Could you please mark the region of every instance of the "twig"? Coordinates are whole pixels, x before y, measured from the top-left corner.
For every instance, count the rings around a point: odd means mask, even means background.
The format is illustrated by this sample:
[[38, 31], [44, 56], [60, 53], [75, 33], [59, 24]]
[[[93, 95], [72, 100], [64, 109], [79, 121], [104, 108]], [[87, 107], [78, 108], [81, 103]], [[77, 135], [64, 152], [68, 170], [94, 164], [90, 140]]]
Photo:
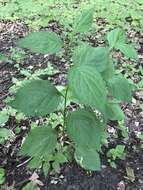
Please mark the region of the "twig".
[[22, 163], [16, 166], [18, 168], [28, 163], [32, 158], [30, 158], [28, 159]]

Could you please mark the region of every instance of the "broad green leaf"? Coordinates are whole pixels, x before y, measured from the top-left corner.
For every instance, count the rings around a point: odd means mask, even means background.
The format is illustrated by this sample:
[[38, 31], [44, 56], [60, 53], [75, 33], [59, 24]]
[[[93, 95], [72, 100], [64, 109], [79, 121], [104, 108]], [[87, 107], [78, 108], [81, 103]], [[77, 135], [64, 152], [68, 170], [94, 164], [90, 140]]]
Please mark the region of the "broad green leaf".
[[32, 52], [46, 54], [51, 54], [56, 53], [60, 51], [63, 45], [62, 41], [61, 40], [58, 36], [58, 35], [53, 32], [33, 32], [24, 38], [18, 41], [18, 45], [23, 48], [25, 48], [31, 50]]
[[135, 49], [132, 45], [126, 44], [119, 44], [115, 47], [118, 49], [128, 58], [135, 59], [136, 60], [138, 56], [137, 57], [137, 53]]
[[70, 138], [75, 144], [76, 147], [79, 147], [92, 148], [95, 150], [99, 150], [101, 146], [101, 141], [104, 130], [103, 123], [100, 122], [95, 115], [95, 113], [87, 111], [87, 110], [82, 109], [73, 112], [68, 115], [67, 120], [67, 132]]
[[44, 126], [43, 127], [39, 127], [32, 129], [24, 141], [24, 142], [20, 151], [20, 154], [29, 156], [34, 157], [38, 157], [40, 158], [48, 155], [54, 151], [56, 146], [57, 140], [56, 134], [54, 132], [50, 127]]
[[117, 44], [124, 44], [126, 40], [125, 35], [122, 29], [118, 28], [116, 29], [115, 29], [111, 31], [107, 34], [107, 39], [109, 43], [110, 49], [115, 48]]
[[37, 157], [34, 157], [28, 164], [29, 167], [33, 169], [35, 168], [39, 168], [42, 164], [42, 162], [41, 158]]
[[107, 68], [109, 63], [110, 63], [109, 53], [109, 49], [106, 47], [99, 47], [95, 48], [85, 43], [79, 47], [75, 49], [73, 56], [73, 61], [74, 65], [81, 66], [88, 66], [88, 65], [93, 67], [94, 68], [99, 72], [103, 72]]
[[45, 161], [43, 165], [43, 171], [45, 176], [47, 176], [49, 172], [50, 168], [50, 163], [47, 161]]
[[56, 156], [55, 154], [54, 158], [58, 163], [63, 163], [68, 162], [68, 161], [65, 155], [64, 154], [59, 152], [60, 153], [56, 153]]
[[59, 162], [55, 161], [53, 162], [52, 163], [52, 167], [55, 172], [58, 173], [60, 172], [60, 166]]
[[105, 85], [100, 73], [99, 73], [91, 67], [89, 66], [77, 66], [79, 67], [74, 66], [74, 67], [70, 69], [68, 76], [69, 84], [69, 86], [73, 93], [74, 97], [78, 99], [80, 103], [85, 105], [90, 106], [97, 109], [102, 112], [103, 110], [104, 112], [105, 108], [107, 93]]
[[125, 145], [118, 145], [117, 144], [116, 149], [118, 153], [123, 153], [125, 149]]
[[37, 189], [32, 182], [29, 182], [27, 185], [22, 188], [22, 190], [36, 190]]
[[89, 31], [91, 28], [93, 20], [93, 9], [89, 9], [89, 10], [84, 11], [76, 18], [75, 23], [73, 27], [73, 31], [76, 33], [81, 33]]
[[106, 113], [105, 117], [106, 117], [111, 120], [121, 120], [125, 119], [125, 116], [118, 103], [112, 102], [108, 102], [106, 108]]
[[101, 75], [105, 81], [107, 81], [115, 75], [115, 69], [112, 61], [110, 61], [105, 71], [102, 72]]
[[94, 48], [94, 53], [95, 57], [94, 59], [97, 71], [101, 72], [105, 71], [109, 64], [111, 60], [110, 61], [109, 54], [109, 49], [106, 47], [96, 47], [98, 48]]
[[77, 149], [76, 147], [75, 155], [74, 155], [77, 162], [78, 163], [85, 169], [93, 171], [98, 171], [102, 168], [99, 167], [101, 166], [99, 154], [93, 149], [87, 148], [89, 149], [85, 149], [85, 147], [78, 147]]
[[115, 76], [108, 81], [108, 84], [109, 90], [113, 97], [115, 97], [117, 100], [122, 101], [129, 103], [131, 102], [132, 98], [132, 87], [126, 78], [123, 77], [119, 75], [120, 76]]
[[60, 102], [61, 98], [61, 96], [59, 92], [49, 81], [43, 80], [31, 80], [31, 81], [24, 84], [17, 92], [15, 96], [15, 100], [11, 101], [9, 104], [9, 105], [18, 110], [22, 112], [26, 115], [31, 116], [44, 116], [51, 113], [52, 112], [57, 108]]

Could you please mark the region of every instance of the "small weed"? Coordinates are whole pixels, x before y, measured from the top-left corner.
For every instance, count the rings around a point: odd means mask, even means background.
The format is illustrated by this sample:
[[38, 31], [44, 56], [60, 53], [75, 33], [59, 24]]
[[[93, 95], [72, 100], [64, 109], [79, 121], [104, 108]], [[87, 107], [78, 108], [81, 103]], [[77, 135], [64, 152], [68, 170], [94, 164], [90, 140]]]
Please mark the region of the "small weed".
[[[35, 3], [31, 0], [24, 0], [26, 1], [18, 0], [9, 0], [4, 3], [0, 1], [0, 18], [6, 20], [23, 20], [31, 27], [36, 30], [42, 27], [47, 27], [49, 20], [58, 20], [63, 25], [69, 29], [73, 23], [74, 18], [84, 9], [88, 9], [92, 7], [91, 6], [95, 8], [94, 15], [94, 20], [93, 27], [97, 30], [103, 27], [99, 22], [98, 24], [99, 17], [105, 23], [103, 28], [110, 29], [116, 26], [121, 27], [125, 29], [134, 29], [137, 31], [143, 31], [143, 21], [142, 19], [143, 15], [142, 11], [143, 3], [139, 0], [134, 1], [126, 0], [118, 0], [114, 1], [106, 0], [84, 0], [78, 2], [74, 0], [63, 1], [59, 0], [52, 1], [42, 0], [37, 0]], [[74, 4], [76, 4], [76, 10]]]
[[0, 168], [0, 185], [4, 184], [5, 180], [5, 169], [4, 168]]
[[124, 160], [126, 155], [124, 151], [125, 147], [124, 145], [117, 145], [116, 147], [111, 149], [107, 152], [108, 162], [110, 163], [111, 167], [116, 168], [116, 162], [115, 164], [116, 159], [119, 159]]
[[12, 48], [10, 49], [11, 55], [11, 60], [15, 61], [17, 64], [18, 66], [20, 62], [21, 63], [25, 57], [25, 52], [23, 50], [16, 48]]

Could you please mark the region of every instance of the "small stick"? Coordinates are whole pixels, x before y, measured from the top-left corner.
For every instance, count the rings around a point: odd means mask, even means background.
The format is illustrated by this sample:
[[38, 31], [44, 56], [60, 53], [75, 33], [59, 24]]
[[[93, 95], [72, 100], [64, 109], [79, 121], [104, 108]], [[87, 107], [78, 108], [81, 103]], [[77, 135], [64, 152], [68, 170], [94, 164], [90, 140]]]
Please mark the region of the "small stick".
[[16, 166], [18, 168], [24, 165], [29, 162], [32, 158], [30, 158], [28, 159], [22, 163]]

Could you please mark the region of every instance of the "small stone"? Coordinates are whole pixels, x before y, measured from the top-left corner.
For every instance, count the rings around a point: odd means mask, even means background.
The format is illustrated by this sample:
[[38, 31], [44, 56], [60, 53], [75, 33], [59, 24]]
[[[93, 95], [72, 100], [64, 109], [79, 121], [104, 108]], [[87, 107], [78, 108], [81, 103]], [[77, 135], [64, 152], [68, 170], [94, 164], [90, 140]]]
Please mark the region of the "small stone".
[[134, 98], [132, 98], [132, 103], [135, 104], [136, 104], [136, 99]]
[[139, 126], [139, 122], [135, 122], [135, 126], [138, 127]]
[[104, 169], [108, 167], [105, 165], [100, 166], [103, 168], [101, 169]]
[[20, 127], [24, 130], [26, 130], [26, 126], [24, 126]]
[[141, 179], [138, 180], [140, 184], [143, 184], [143, 180]]
[[124, 181], [120, 181], [117, 186], [117, 190], [125, 190], [125, 185]]
[[108, 128], [108, 132], [114, 134], [115, 134], [116, 131], [113, 127], [109, 126]]
[[65, 177], [62, 175], [60, 175], [60, 178], [63, 179]]
[[55, 185], [59, 182], [55, 180], [51, 180], [51, 184], [55, 184]]

